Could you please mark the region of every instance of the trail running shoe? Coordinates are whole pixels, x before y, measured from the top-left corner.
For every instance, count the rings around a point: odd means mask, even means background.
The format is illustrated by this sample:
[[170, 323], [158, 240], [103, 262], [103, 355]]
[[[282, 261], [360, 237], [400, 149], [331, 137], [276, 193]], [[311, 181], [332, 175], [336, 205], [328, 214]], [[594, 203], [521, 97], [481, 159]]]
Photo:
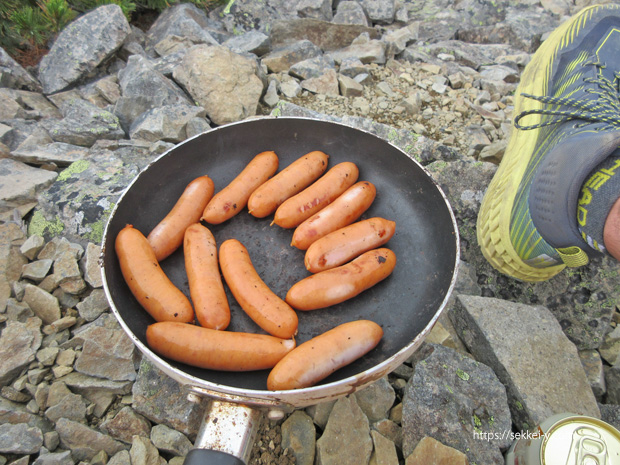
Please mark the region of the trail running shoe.
[[589, 172], [620, 146], [620, 111], [619, 92], [620, 70], [620, 4], [587, 7], [555, 30], [537, 51], [523, 73], [515, 97], [515, 127], [502, 161], [484, 197], [479, 214], [477, 228], [478, 241], [485, 257], [500, 272], [524, 281], [541, 281], [551, 278], [567, 266], [574, 267], [587, 264], [590, 257], [598, 253], [582, 239], [577, 226], [577, 205], [580, 189]]

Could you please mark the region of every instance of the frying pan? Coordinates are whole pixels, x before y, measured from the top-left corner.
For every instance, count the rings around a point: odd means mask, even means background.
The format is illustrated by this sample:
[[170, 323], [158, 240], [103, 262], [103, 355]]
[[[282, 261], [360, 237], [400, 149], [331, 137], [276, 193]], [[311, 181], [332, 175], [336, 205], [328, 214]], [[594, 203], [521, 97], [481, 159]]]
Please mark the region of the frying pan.
[[[164, 372], [188, 388], [191, 396], [207, 396], [212, 402], [199, 430], [194, 448], [186, 458], [186, 462], [203, 461], [221, 464], [243, 464], [248, 457], [257, 423], [264, 411], [271, 418], [277, 418], [294, 409], [316, 404], [349, 394], [391, 372], [414, 352], [437, 320], [454, 286], [459, 258], [459, 241], [455, 218], [444, 194], [423, 167], [398, 148], [373, 134], [338, 123], [302, 118], [279, 117], [254, 119], [219, 127], [187, 140], [164, 153], [141, 172], [121, 195], [110, 216], [104, 232], [101, 262], [104, 288], [113, 312], [128, 335], [142, 353]], [[342, 323], [359, 319], [369, 319], [381, 325], [385, 334], [378, 346], [364, 357], [335, 373], [316, 386], [290, 391], [267, 391], [266, 384], [268, 370], [239, 373], [214, 371], [192, 367], [158, 356], [146, 344], [146, 327], [154, 321], [139, 305], [124, 282], [114, 248], [114, 240], [125, 224], [132, 224], [146, 235], [167, 214], [191, 180], [206, 173], [214, 180], [216, 192], [229, 183], [257, 153], [274, 150], [280, 158], [280, 169], [310, 151], [321, 150], [330, 156], [329, 167], [344, 161], [356, 162], [360, 171], [359, 180], [371, 181], [377, 187], [377, 198], [361, 219], [379, 216], [396, 221], [396, 233], [387, 245], [397, 256], [397, 265], [391, 276], [353, 299], [329, 308], [299, 313], [299, 332], [295, 340], [300, 344]], [[294, 283], [309, 275], [303, 264], [304, 252], [290, 246], [292, 231], [270, 225], [272, 218], [256, 219], [245, 210], [221, 226], [208, 225], [218, 243], [234, 237], [245, 245], [259, 275], [276, 294], [283, 297]], [[160, 263], [169, 278], [189, 297], [189, 291], [181, 249]], [[230, 331], [263, 332], [243, 312], [227, 289], [231, 312]]]

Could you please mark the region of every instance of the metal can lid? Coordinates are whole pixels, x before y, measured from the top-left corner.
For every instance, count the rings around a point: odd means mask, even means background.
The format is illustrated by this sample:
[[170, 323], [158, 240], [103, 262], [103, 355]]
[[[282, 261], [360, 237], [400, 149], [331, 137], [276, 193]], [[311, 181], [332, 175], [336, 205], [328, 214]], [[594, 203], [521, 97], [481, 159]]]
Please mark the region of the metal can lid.
[[574, 415], [562, 419], [553, 424], [543, 436], [543, 441], [540, 451], [541, 465], [566, 465], [570, 464], [589, 465], [599, 465], [620, 464], [620, 431], [607, 423], [593, 417]]

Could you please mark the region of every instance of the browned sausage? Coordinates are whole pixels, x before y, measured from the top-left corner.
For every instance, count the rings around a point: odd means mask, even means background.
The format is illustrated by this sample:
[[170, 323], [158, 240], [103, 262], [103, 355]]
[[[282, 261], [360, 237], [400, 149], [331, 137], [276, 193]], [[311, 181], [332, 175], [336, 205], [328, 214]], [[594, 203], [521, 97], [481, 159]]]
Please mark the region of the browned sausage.
[[188, 299], [169, 279], [161, 268], [149, 243], [142, 233], [128, 224], [118, 234], [115, 243], [115, 248], [123, 276], [133, 294], [145, 310], [157, 321], [167, 321], [190, 322], [194, 321], [194, 311]]
[[374, 185], [366, 180], [355, 184], [348, 189], [333, 202], [299, 225], [294, 231], [291, 245], [301, 250], [307, 250], [310, 245], [317, 240], [327, 234], [350, 224], [357, 220], [370, 206], [376, 197], [376, 189]]
[[263, 218], [273, 213], [280, 204], [290, 197], [301, 191], [323, 174], [327, 167], [329, 156], [323, 152], [317, 151], [313, 151], [296, 160], [258, 188], [253, 192], [248, 201], [248, 209], [251, 214], [258, 218]]
[[285, 355], [296, 346], [293, 339], [281, 339], [268, 335], [214, 330], [190, 324], [169, 322], [163, 322], [149, 325], [146, 332], [147, 343], [152, 350], [158, 354], [176, 361], [201, 368], [226, 371], [246, 371], [267, 369], [272, 367]]
[[223, 242], [220, 247], [220, 264], [223, 276], [237, 302], [256, 324], [271, 335], [285, 339], [293, 337], [297, 333], [298, 320], [296, 312], [270, 289], [262, 280], [256, 271], [252, 263], [247, 250], [242, 243], [235, 239], [230, 239]]
[[226, 329], [230, 321], [230, 311], [228, 302], [220, 275], [216, 241], [210, 230], [197, 222], [186, 229], [183, 248], [185, 261], [185, 265], [191, 297], [198, 322], [204, 327], [219, 330]]
[[332, 202], [356, 182], [359, 175], [359, 171], [356, 165], [350, 162], [343, 162], [333, 167], [323, 176], [314, 183], [304, 190], [283, 202], [276, 210], [273, 223], [283, 228], [292, 228], [296, 227], [308, 218]]
[[267, 151], [256, 155], [233, 181], [215, 195], [207, 205], [204, 211], [201, 219], [211, 224], [219, 224], [233, 217], [245, 207], [252, 192], [269, 179], [278, 169], [279, 161], [275, 152], [271, 151]]
[[286, 302], [297, 310], [313, 310], [337, 304], [356, 296], [389, 276], [392, 272], [396, 264], [396, 256], [392, 251], [386, 248], [381, 248], [366, 252], [347, 264], [311, 275], [294, 284], [289, 290], [286, 296]]
[[357, 222], [328, 234], [311, 244], [306, 252], [304, 263], [308, 271], [315, 273], [339, 266], [367, 251], [384, 245], [391, 239], [395, 231], [395, 222], [376, 217]]
[[181, 196], [172, 209], [166, 216], [149, 234], [147, 238], [154, 251], [158, 261], [162, 261], [172, 253], [182, 244], [185, 230], [190, 225], [199, 221], [202, 212], [205, 207], [212, 197], [214, 192], [214, 182], [207, 176], [202, 176], [189, 183]]
[[367, 320], [359, 320], [342, 324], [300, 345], [282, 358], [271, 371], [268, 377], [267, 386], [269, 390], [288, 390], [309, 387], [314, 385], [337, 370], [347, 365], [361, 357], [377, 346], [383, 335], [383, 329], [374, 322]]

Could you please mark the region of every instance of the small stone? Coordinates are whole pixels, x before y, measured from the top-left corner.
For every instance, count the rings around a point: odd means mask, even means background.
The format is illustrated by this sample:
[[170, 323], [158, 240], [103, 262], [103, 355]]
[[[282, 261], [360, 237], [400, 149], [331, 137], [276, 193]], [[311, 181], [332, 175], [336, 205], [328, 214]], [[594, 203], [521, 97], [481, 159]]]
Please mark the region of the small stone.
[[159, 452], [152, 442], [147, 438], [139, 436], [134, 436], [130, 451], [131, 461], [132, 465], [151, 465], [158, 464], [160, 459]]
[[30, 260], [34, 260], [37, 255], [44, 245], [44, 238], [40, 236], [36, 235], [32, 235], [24, 242], [20, 248], [20, 252]]
[[352, 78], [341, 74], [338, 77], [338, 79], [340, 94], [345, 97], [358, 97], [363, 95], [364, 87]]
[[94, 288], [99, 288], [103, 286], [102, 280], [101, 269], [99, 265], [99, 260], [101, 253], [101, 246], [88, 242], [87, 247], [86, 246], [83, 275], [84, 273], [84, 278], [89, 285]]
[[406, 458], [405, 465], [441, 465], [445, 464], [456, 465], [470, 465], [465, 454], [451, 447], [445, 445], [431, 437], [425, 437], [420, 440], [418, 444], [411, 454]]
[[361, 390], [354, 393], [358, 405], [366, 415], [371, 423], [382, 420], [387, 418], [395, 400], [395, 394], [394, 390], [386, 377], [383, 377]]
[[312, 419], [304, 412], [297, 410], [286, 419], [282, 425], [281, 429], [282, 437], [282, 447], [290, 450], [295, 459], [297, 465], [314, 465], [315, 452], [316, 430]]
[[579, 351], [579, 357], [595, 397], [600, 401], [606, 392], [605, 378], [601, 356], [597, 350], [589, 349], [591, 350], [585, 350]]
[[183, 434], [165, 425], [154, 425], [150, 433], [150, 438], [153, 444], [160, 450], [176, 456], [185, 456], [192, 447], [191, 441]]
[[42, 321], [46, 324], [50, 324], [61, 318], [60, 306], [58, 300], [53, 296], [47, 292], [31, 284], [27, 284], [24, 286], [25, 290], [23, 300]]
[[615, 363], [620, 360], [620, 324], [615, 329], [607, 334], [604, 339], [602, 344], [599, 349], [600, 354], [603, 359], [611, 365], [617, 364]]
[[39, 428], [31, 427], [26, 424], [23, 423], [19, 424], [0, 424], [0, 453], [7, 454], [13, 454], [26, 455], [38, 453], [43, 443], [43, 434]]
[[150, 437], [151, 431], [151, 426], [147, 419], [141, 415], [136, 413], [130, 406], [124, 407], [112, 418], [103, 422], [100, 427], [103, 432], [113, 437], [126, 443], [131, 444], [134, 436]]
[[44, 279], [51, 268], [53, 261], [48, 259], [40, 260], [34, 261], [22, 267], [22, 278], [30, 280], [36, 282], [40, 282]]
[[36, 359], [44, 366], [51, 366], [53, 365], [60, 350], [58, 347], [47, 347], [38, 351], [36, 355]]
[[370, 465], [398, 465], [399, 463], [395, 445], [392, 441], [382, 435], [378, 432], [373, 430], [371, 432], [374, 448], [373, 453], [370, 459]]

